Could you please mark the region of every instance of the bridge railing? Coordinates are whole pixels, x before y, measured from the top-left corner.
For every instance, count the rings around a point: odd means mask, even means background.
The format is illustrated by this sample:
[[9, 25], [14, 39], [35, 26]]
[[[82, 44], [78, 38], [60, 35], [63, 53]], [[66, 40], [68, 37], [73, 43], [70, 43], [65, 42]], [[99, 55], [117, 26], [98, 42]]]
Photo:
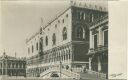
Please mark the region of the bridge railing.
[[[70, 78], [79, 79], [80, 77], [80, 75], [78, 73], [70, 71], [71, 70], [61, 69], [61, 74], [63, 74], [69, 77]], [[41, 77], [42, 75], [42, 77], [48, 74], [48, 73], [56, 71], [56, 72], [60, 73], [60, 70], [57, 68], [51, 68], [47, 70], [40, 74]]]

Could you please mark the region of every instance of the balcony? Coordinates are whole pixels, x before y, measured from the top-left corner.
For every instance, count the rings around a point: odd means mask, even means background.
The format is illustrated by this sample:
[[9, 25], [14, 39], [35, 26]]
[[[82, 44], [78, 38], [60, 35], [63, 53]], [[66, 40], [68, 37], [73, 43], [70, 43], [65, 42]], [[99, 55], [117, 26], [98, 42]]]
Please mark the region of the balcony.
[[108, 46], [105, 46], [99, 45], [98, 48], [94, 49], [95, 48], [90, 48], [88, 54], [89, 55], [91, 55], [99, 53], [104, 53], [102, 52], [108, 51]]
[[105, 46], [99, 45], [97, 49], [98, 54], [100, 52], [104, 52], [108, 50], [108, 46]]
[[[92, 27], [90, 27], [91, 30], [95, 28], [100, 25], [105, 24], [103, 23], [108, 23], [108, 15], [104, 15], [106, 16], [96, 19], [93, 23], [88, 24]], [[108, 28], [107, 26], [106, 28]]]

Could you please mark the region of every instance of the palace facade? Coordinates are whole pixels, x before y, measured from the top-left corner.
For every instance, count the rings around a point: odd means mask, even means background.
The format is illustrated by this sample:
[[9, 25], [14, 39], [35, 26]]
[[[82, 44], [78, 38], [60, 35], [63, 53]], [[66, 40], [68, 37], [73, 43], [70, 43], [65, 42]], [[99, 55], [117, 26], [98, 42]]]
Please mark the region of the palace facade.
[[59, 69], [61, 67], [64, 69], [69, 70], [75, 72], [80, 72], [86, 67], [88, 70], [89, 68], [89, 58], [88, 51], [89, 50], [91, 41], [90, 40], [90, 33], [91, 27], [93, 22], [107, 15], [108, 15], [107, 10], [104, 8], [98, 6], [96, 5], [81, 4], [77, 5], [71, 5], [65, 10], [56, 17], [47, 23], [46, 25], [42, 25], [39, 32], [38, 32], [26, 41], [28, 51], [27, 70], [27, 75], [30, 76], [34, 76], [39, 77], [41, 73], [42, 73], [50, 68], [55, 67], [56, 67]]
[[26, 74], [26, 59], [22, 58], [18, 59], [20, 58], [13, 57], [6, 55], [5, 51], [4, 53], [0, 58], [0, 76], [6, 75], [7, 76], [24, 76], [25, 78]]

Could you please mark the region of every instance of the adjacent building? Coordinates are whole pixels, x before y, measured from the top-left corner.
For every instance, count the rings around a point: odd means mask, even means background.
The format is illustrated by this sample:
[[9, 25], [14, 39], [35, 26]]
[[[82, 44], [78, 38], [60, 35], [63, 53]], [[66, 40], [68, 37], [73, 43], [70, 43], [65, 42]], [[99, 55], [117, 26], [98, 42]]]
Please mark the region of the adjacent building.
[[108, 15], [107, 15], [103, 17], [98, 19], [92, 23], [92, 24], [90, 28], [90, 47], [88, 55], [89, 55], [89, 65], [90, 63], [89, 68], [90, 71], [100, 72], [98, 73], [108, 74]]
[[[74, 5], [71, 5], [65, 10], [56, 17], [50, 21], [45, 25], [42, 25], [39, 31], [34, 35], [26, 41], [28, 51], [27, 70], [27, 75], [30, 76], [40, 76], [41, 73], [49, 69], [49, 68], [56, 67], [60, 68], [60, 66], [64, 69], [65, 69], [76, 72], [81, 72], [85, 66], [88, 70], [89, 66], [89, 58], [90, 56], [88, 54], [89, 47], [91, 50], [91, 45], [90, 45], [92, 41], [90, 41], [90, 34], [91, 34], [90, 30], [92, 30], [92, 23], [98, 19], [102, 18], [107, 15], [108, 15], [107, 10], [106, 8], [100, 7], [96, 5], [81, 4], [81, 3], [77, 5], [74, 2]], [[99, 24], [100, 23], [96, 23], [95, 25]]]
[[0, 58], [0, 75], [13, 76], [24, 76], [25, 78], [26, 74], [26, 59], [24, 58], [19, 58], [21, 59], [14, 57], [13, 57], [6, 55], [5, 51], [2, 56]]

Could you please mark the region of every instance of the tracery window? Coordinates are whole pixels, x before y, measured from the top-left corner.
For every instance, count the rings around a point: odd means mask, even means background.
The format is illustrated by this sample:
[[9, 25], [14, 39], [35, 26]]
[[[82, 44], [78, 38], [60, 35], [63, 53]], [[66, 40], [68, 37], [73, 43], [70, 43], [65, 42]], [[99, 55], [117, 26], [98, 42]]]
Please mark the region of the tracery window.
[[105, 31], [104, 32], [104, 46], [108, 46], [108, 30], [107, 30]]
[[78, 29], [77, 27], [77, 33], [76, 34], [77, 38], [82, 39], [86, 38], [85, 37], [85, 31], [83, 27], [79, 27]]
[[18, 68], [18, 63], [16, 63], [16, 68]]
[[38, 51], [38, 41], [36, 44], [36, 48]]
[[64, 24], [64, 19], [62, 21]]
[[96, 35], [94, 35], [94, 48], [96, 49], [98, 47], [98, 43], [97, 40], [98, 36]]
[[93, 22], [94, 20], [94, 15], [92, 14], [90, 14], [90, 22]]
[[47, 47], [48, 44], [48, 37], [46, 35], [45, 41]]
[[77, 19], [80, 19], [80, 12], [78, 10], [77, 15]]
[[28, 48], [28, 55], [30, 52], [30, 48]]
[[53, 45], [57, 44], [56, 43], [56, 36], [54, 32], [52, 37]]
[[[10, 68], [10, 63], [8, 63], [8, 68]], [[2, 67], [2, 66], [1, 65], [1, 67]]]
[[25, 68], [25, 64], [23, 64], [23, 68]]
[[84, 12], [80, 12], [80, 19], [82, 19], [83, 21], [84, 17]]
[[42, 51], [43, 39], [44, 38], [40, 38], [39, 47], [40, 50]]
[[57, 24], [56, 23], [55, 28], [57, 28]]
[[32, 47], [32, 54], [34, 50], [33, 44]]
[[63, 29], [63, 34], [62, 32], [63, 36], [63, 40], [66, 40], [67, 38], [67, 30], [65, 26]]
[[68, 14], [66, 14], [66, 17], [68, 17]]

